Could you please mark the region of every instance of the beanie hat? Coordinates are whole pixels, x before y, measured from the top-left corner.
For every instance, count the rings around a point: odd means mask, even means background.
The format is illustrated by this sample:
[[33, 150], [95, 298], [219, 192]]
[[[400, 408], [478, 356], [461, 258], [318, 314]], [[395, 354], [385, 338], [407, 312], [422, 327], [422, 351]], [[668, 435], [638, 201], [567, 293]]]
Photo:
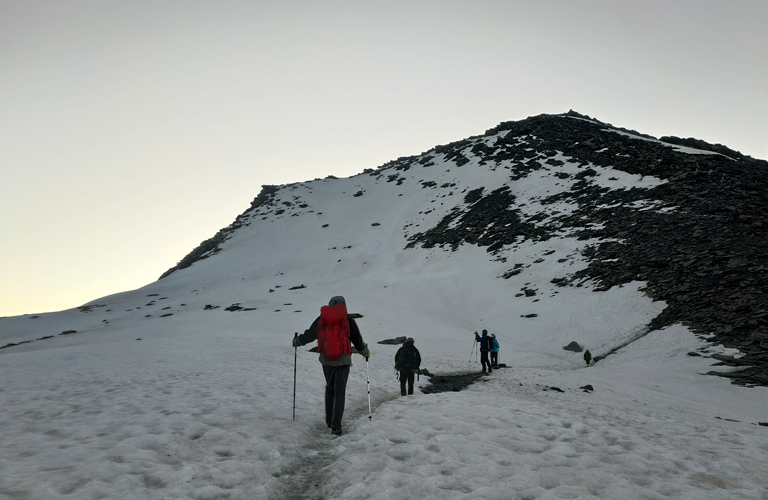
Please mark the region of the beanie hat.
[[486, 334], [488, 333], [486, 329], [483, 329], [482, 332], [484, 335], [488, 335]]
[[335, 296], [331, 298], [329, 302], [329, 306], [334, 306], [340, 304], [347, 305], [343, 296]]
[[410, 337], [408, 338], [407, 338], [405, 342], [408, 343], [414, 343], [414, 339]]

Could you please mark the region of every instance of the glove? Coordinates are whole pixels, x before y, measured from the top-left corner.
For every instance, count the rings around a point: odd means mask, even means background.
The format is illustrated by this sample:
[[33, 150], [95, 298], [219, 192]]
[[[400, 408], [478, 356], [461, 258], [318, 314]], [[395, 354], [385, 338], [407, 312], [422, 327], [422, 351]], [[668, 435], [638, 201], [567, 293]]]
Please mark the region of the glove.
[[370, 348], [366, 348], [365, 354], [364, 352], [363, 355], [364, 356], [366, 360], [368, 360], [371, 354]]
[[298, 341], [298, 337], [294, 337], [292, 340], [292, 346], [294, 347], [298, 347], [299, 345]]

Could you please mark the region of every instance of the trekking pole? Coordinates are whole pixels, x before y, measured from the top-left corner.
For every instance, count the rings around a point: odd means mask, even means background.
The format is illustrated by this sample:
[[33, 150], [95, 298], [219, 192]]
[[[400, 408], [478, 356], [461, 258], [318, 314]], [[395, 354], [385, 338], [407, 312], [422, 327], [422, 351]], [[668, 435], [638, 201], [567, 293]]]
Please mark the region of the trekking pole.
[[294, 381], [293, 404], [293, 421], [295, 421], [296, 397], [296, 389], [297, 367], [297, 348], [295, 340], [299, 337], [297, 332], [295, 332], [294, 343], [295, 358], [294, 361]]
[[471, 363], [472, 356], [474, 353], [475, 349], [475, 345], [477, 342], [476, 338], [473, 343], [473, 347], [470, 354], [469, 361]]
[[368, 358], [366, 358], [366, 365], [367, 387], [368, 396], [369, 416], [369, 421], [372, 420], [371, 404], [370, 387], [370, 381], [368, 367]]

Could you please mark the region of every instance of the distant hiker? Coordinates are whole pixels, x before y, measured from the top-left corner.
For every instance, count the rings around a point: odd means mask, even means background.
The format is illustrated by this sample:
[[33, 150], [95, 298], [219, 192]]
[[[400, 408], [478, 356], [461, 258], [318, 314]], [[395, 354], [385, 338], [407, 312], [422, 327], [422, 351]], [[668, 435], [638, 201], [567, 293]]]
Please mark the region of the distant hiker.
[[490, 357], [491, 365], [494, 369], [498, 367], [498, 354], [500, 347], [497, 339], [495, 334], [491, 334], [490, 345]]
[[477, 342], [479, 342], [481, 355], [482, 373], [486, 373], [486, 364], [487, 366], [487, 372], [491, 374], [492, 370], [491, 365], [489, 361], [488, 355], [491, 337], [488, 336], [488, 332], [484, 329], [482, 332], [482, 336], [478, 336], [478, 332], [474, 332], [475, 337]]
[[587, 367], [590, 367], [591, 359], [592, 361], [592, 356], [589, 350], [586, 350], [586, 351], [583, 356]]
[[408, 395], [413, 395], [414, 375], [419, 372], [419, 368], [421, 360], [419, 350], [414, 347], [414, 338], [407, 338], [402, 347], [397, 352], [395, 356], [395, 370], [399, 371], [401, 393], [402, 397], [406, 395], [406, 381], [408, 386]]
[[341, 423], [345, 404], [345, 391], [350, 370], [352, 349], [350, 342], [354, 345], [358, 352], [368, 359], [370, 355], [370, 350], [361, 335], [355, 320], [348, 315], [344, 296], [335, 296], [330, 301], [328, 306], [321, 307], [321, 314], [304, 333], [294, 338], [293, 346], [302, 346], [314, 341], [318, 341], [319, 360], [322, 365], [326, 381], [325, 398], [325, 407], [326, 423], [333, 433], [338, 435], [342, 433]]

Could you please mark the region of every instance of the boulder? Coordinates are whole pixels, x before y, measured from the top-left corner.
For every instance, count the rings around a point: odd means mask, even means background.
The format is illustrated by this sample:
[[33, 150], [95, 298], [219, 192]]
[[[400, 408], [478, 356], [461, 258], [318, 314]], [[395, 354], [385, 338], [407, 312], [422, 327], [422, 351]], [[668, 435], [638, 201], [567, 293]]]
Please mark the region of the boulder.
[[567, 346], [563, 347], [564, 350], [566, 350], [579, 353], [579, 352], [583, 352], [584, 348], [579, 344], [575, 341], [570, 342]]
[[397, 345], [402, 344], [405, 342], [406, 338], [405, 336], [395, 338], [391, 339], [387, 339], [377, 342], [378, 344], [389, 345]]

